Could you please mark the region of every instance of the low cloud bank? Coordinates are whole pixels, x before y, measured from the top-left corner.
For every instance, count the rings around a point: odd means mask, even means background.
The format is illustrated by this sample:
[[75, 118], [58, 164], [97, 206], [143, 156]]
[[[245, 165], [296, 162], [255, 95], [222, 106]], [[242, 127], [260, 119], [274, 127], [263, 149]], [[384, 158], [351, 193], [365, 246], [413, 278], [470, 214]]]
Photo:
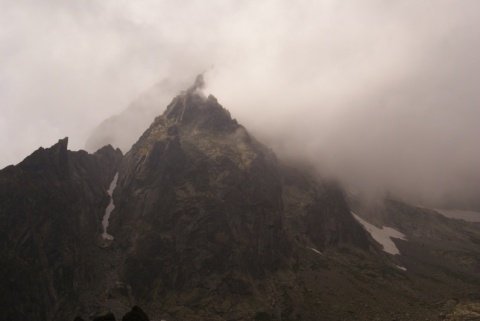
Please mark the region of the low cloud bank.
[[[480, 51], [479, 2], [475, 1], [452, 2], [447, 0], [397, 3], [376, 0], [364, 1], [254, 1], [186, 2], [172, 3], [149, 1], [127, 3], [110, 0], [98, 1], [40, 3], [29, 0], [1, 4], [0, 17], [0, 144], [3, 152], [0, 167], [18, 162], [36, 148], [54, 143], [59, 137], [70, 136], [71, 149], [83, 148], [92, 132], [103, 139], [87, 142], [88, 150], [110, 141], [125, 151], [147, 127], [155, 115], [161, 114], [170, 100], [200, 72], [206, 71], [207, 93], [212, 93], [241, 123], [284, 158], [302, 158], [315, 165], [323, 175], [339, 179], [348, 189], [374, 196], [389, 192], [423, 203], [436, 202], [467, 203], [480, 198], [480, 106], [480, 62], [476, 57]], [[123, 112], [129, 116], [115, 128], [115, 116], [98, 127], [103, 120]], [[157, 82], [153, 89], [141, 94]]]

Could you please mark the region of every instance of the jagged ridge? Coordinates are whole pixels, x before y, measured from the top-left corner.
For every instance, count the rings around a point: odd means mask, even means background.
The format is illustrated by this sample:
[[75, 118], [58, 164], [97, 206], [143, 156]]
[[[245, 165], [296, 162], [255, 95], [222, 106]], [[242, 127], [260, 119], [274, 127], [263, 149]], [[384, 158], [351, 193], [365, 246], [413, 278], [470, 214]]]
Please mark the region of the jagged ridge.
[[0, 171], [0, 257], [0, 307], [3, 319], [42, 320], [61, 319], [67, 311], [63, 310], [68, 302], [70, 308], [80, 292], [101, 277], [90, 252], [96, 248], [96, 236], [101, 232], [99, 221], [107, 201], [105, 187], [115, 171], [121, 157], [121, 152], [108, 146], [91, 155], [83, 151], [71, 152], [67, 150], [68, 139], [66, 137], [50, 148], [37, 150], [17, 166], [10, 166]]

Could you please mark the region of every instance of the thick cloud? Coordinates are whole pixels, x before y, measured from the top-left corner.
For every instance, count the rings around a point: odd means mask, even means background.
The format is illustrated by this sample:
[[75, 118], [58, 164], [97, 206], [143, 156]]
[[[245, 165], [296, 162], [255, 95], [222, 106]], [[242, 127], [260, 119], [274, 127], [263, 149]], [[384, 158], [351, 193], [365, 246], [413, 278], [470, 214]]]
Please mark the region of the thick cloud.
[[[179, 90], [186, 80], [207, 69], [208, 92], [213, 94], [243, 124], [285, 158], [305, 158], [326, 175], [338, 178], [350, 187], [373, 194], [389, 191], [423, 201], [438, 200], [446, 194], [480, 195], [480, 90], [480, 62], [476, 57], [480, 51], [480, 3], [476, 1], [405, 1], [401, 2], [340, 0], [330, 1], [134, 1], [10, 1], [0, 1], [0, 145], [2, 149], [0, 167], [20, 160], [40, 145], [48, 146], [61, 137], [69, 136], [72, 149], [83, 148], [88, 136], [101, 121], [124, 110], [140, 93], [162, 80], [173, 84], [165, 94]], [[154, 114], [163, 112], [163, 95], [156, 112], [145, 112], [146, 120], [138, 120], [139, 128]]]

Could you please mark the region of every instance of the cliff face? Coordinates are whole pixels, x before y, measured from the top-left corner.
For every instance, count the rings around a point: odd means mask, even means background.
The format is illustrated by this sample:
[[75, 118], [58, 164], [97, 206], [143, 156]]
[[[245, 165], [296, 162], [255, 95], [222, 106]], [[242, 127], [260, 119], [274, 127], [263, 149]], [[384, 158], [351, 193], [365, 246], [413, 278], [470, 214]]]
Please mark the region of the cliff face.
[[0, 285], [0, 300], [2, 319], [43, 320], [53, 320], [66, 301], [74, 301], [82, 289], [99, 278], [90, 254], [91, 249], [96, 247], [96, 238], [101, 232], [100, 220], [108, 199], [105, 186], [114, 174], [122, 155], [110, 147], [106, 147], [91, 155], [84, 152], [71, 152], [67, 150], [67, 139], [63, 139], [49, 149], [40, 148], [18, 165], [7, 167], [0, 171]]
[[364, 250], [369, 250], [370, 242], [362, 227], [353, 219], [342, 190], [336, 183], [318, 179], [315, 174], [307, 170], [300, 170], [292, 167], [282, 166], [281, 170], [282, 186], [283, 190], [282, 197], [284, 203], [286, 227], [292, 239], [296, 240], [299, 245], [316, 248], [321, 251], [345, 245], [352, 245]]
[[[112, 223], [112, 232], [130, 251], [124, 273], [136, 297], [148, 299], [158, 292], [181, 291], [186, 289], [219, 287], [222, 279], [235, 274], [258, 279], [273, 271], [286, 266], [292, 250], [283, 228], [283, 215], [282, 188], [275, 156], [251, 137], [212, 96], [205, 98], [190, 90], [174, 99], [163, 116], [158, 117], [126, 156], [120, 170], [119, 185], [114, 196], [119, 202]], [[251, 291], [245, 283], [243, 291]]]
[[[198, 79], [195, 85], [175, 98], [162, 116], [157, 117], [150, 127], [126, 155], [121, 165], [118, 185], [114, 195], [117, 207], [112, 217], [110, 230], [120, 248], [128, 253], [121, 275], [134, 297], [142, 304], [175, 300], [177, 306], [191, 305], [192, 301], [206, 305], [226, 301], [228, 305], [240, 304], [242, 297], [251, 297], [259, 291], [258, 283], [274, 275], [276, 271], [290, 269], [298, 247], [311, 246], [323, 250], [346, 243], [367, 250], [369, 242], [365, 232], [352, 217], [339, 188], [331, 184], [319, 183], [301, 171], [297, 171], [280, 164], [272, 152], [253, 138], [244, 127], [238, 124], [213, 96], [204, 97], [198, 90], [203, 80]], [[181, 293], [190, 293], [187, 301], [182, 297]]]

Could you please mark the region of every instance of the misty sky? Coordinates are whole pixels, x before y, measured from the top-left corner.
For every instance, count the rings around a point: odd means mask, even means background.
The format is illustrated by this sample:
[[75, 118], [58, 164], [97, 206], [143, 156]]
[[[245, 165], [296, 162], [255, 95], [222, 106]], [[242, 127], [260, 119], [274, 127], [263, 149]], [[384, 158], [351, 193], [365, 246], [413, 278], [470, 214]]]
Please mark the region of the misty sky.
[[[181, 90], [187, 80], [206, 70], [207, 88], [236, 119], [284, 158], [305, 157], [323, 172], [347, 183], [353, 189], [386, 190], [437, 198], [450, 191], [480, 191], [480, 1], [427, 0], [419, 1], [350, 0], [306, 1], [269, 0], [265, 1], [153, 1], [85, 0], [81, 1], [39, 0], [0, 1], [0, 168], [18, 162], [40, 146], [47, 147], [68, 135], [70, 150], [81, 149], [96, 126], [111, 115], [120, 113], [140, 94], [159, 82], [169, 80], [169, 94]], [[158, 115], [166, 107], [158, 105]]]

